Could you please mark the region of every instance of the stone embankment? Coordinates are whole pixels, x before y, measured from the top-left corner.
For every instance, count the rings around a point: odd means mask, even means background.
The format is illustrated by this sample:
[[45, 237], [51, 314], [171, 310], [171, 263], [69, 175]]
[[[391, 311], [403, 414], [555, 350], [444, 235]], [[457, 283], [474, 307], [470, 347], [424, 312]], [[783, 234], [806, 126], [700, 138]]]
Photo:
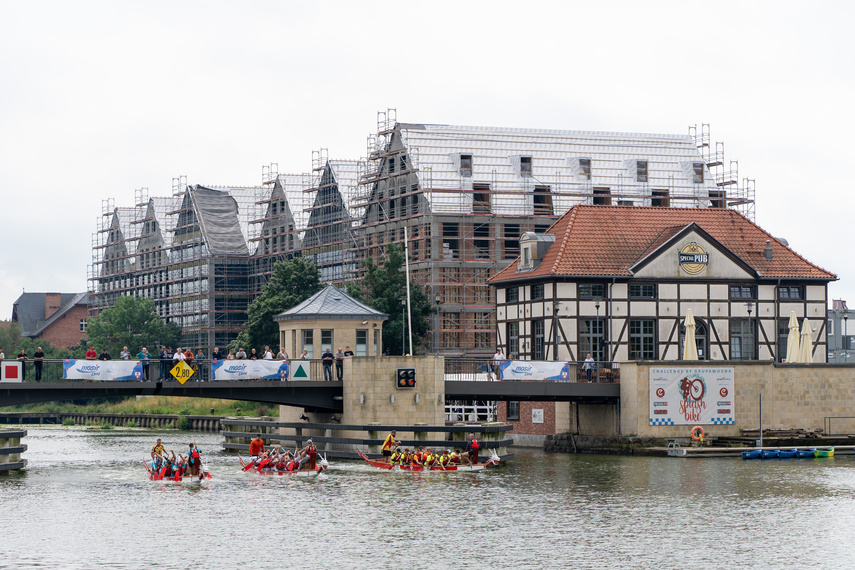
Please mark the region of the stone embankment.
[[158, 414], [115, 414], [103, 413], [53, 412], [36, 413], [25, 412], [21, 413], [0, 413], [0, 424], [19, 424], [50, 425], [63, 424], [67, 419], [71, 419], [76, 425], [109, 424], [118, 427], [128, 426], [155, 429], [183, 428], [193, 431], [206, 431], [217, 432], [221, 430], [221, 421], [225, 416], [197, 415]]

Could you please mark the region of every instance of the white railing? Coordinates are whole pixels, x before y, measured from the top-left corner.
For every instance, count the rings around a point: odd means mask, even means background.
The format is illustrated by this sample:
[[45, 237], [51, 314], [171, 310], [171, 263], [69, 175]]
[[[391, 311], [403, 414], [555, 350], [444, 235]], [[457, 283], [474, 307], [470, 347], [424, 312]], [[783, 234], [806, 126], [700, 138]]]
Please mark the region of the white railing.
[[490, 422], [495, 421], [496, 415], [496, 403], [484, 405], [445, 405], [445, 420], [448, 422]]

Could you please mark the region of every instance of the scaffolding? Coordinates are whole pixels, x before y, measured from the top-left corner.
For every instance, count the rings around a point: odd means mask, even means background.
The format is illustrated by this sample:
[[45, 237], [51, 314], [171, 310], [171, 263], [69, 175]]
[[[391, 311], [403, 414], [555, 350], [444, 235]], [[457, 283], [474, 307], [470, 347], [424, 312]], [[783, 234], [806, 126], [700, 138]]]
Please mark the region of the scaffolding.
[[753, 221], [755, 217], [755, 179], [739, 178], [738, 160], [727, 160], [725, 154], [725, 143], [721, 141], [711, 142], [710, 124], [703, 122], [699, 127], [695, 125], [689, 126], [689, 133], [709, 170], [717, 188], [709, 193], [711, 207], [725, 207], [734, 209]]

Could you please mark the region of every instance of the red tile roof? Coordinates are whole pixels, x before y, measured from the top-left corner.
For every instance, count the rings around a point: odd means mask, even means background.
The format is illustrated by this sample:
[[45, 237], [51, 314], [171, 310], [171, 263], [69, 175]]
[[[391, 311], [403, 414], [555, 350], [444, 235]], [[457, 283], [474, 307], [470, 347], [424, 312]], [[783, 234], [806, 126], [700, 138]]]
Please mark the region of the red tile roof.
[[[696, 224], [746, 264], [754, 269], [761, 278], [780, 278], [836, 280], [835, 275], [809, 262], [773, 236], [736, 211], [727, 209], [713, 209], [576, 205], [556, 221], [546, 233], [555, 235], [555, 241], [535, 270], [517, 272], [517, 262], [512, 263], [490, 279], [491, 283], [519, 279], [528, 279], [553, 275], [580, 276], [631, 276], [630, 268], [641, 259], [654, 251], [692, 223]], [[763, 254], [767, 240], [771, 241], [772, 261], [766, 260]]]

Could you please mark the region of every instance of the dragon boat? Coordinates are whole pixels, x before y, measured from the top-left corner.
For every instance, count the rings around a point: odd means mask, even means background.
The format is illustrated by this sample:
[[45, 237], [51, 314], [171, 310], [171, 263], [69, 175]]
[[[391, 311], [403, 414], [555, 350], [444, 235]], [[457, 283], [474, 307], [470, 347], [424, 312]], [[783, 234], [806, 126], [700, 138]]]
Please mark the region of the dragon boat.
[[191, 475], [185, 471], [185, 472], [172, 473], [167, 475], [167, 466], [156, 469], [152, 468], [150, 462], [144, 461], [144, 465], [149, 476], [149, 480], [162, 481], [173, 481], [177, 482], [186, 481], [199, 481], [207, 479], [213, 479], [206, 465], [202, 464], [200, 468], [200, 475], [196, 476]]
[[263, 476], [290, 476], [315, 477], [328, 468], [328, 462], [325, 456], [318, 458], [315, 469], [306, 468], [299, 470], [292, 470], [265, 469], [264, 463], [257, 467], [251, 463], [245, 462], [242, 457], [238, 455], [243, 471], [251, 471]]
[[485, 463], [481, 463], [469, 465], [461, 464], [451, 464], [444, 467], [439, 465], [435, 465], [427, 467], [420, 465], [395, 465], [387, 463], [380, 459], [372, 459], [365, 455], [361, 450], [357, 449], [360, 456], [369, 464], [374, 467], [385, 470], [418, 471], [466, 471], [470, 472], [477, 471], [482, 471], [491, 466], [498, 466], [501, 460], [495, 450], [490, 450], [490, 457]]

